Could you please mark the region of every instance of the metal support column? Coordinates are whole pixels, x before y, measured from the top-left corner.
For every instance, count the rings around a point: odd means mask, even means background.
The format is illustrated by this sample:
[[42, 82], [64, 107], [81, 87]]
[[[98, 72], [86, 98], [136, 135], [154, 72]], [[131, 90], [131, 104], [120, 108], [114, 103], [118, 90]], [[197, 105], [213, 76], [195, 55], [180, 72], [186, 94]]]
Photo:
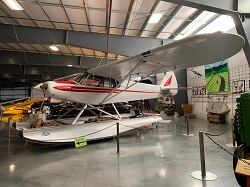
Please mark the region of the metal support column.
[[199, 133], [199, 138], [200, 154], [201, 170], [202, 171], [195, 171], [191, 173], [191, 176], [196, 179], [204, 181], [213, 181], [217, 179], [217, 176], [214, 174], [210, 172], [206, 172], [205, 159], [204, 142], [204, 136], [203, 136], [204, 134], [201, 130]]
[[116, 127], [117, 133], [116, 137], [117, 145], [117, 150], [116, 151], [112, 151], [111, 154], [118, 155], [127, 153], [124, 151], [120, 151], [120, 136], [119, 127], [119, 123], [116, 123]]
[[189, 114], [185, 114], [185, 121], [187, 132], [184, 134], [182, 135], [187, 136], [194, 136], [194, 134], [190, 134], [189, 131]]

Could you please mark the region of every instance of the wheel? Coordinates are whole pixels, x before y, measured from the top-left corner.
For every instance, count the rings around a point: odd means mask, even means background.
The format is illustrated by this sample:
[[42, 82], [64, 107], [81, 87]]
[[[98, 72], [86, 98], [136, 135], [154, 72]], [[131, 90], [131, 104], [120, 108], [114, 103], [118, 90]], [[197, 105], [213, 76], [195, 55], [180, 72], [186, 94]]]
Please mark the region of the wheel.
[[[238, 183], [241, 187], [247, 187], [247, 177], [242, 175], [236, 174], [235, 171], [238, 161], [238, 159], [234, 157], [233, 158], [233, 166], [235, 177]], [[234, 153], [234, 155], [238, 157], [239, 158], [244, 158], [247, 152], [246, 153], [247, 146], [243, 144], [241, 144], [241, 145], [237, 147]]]

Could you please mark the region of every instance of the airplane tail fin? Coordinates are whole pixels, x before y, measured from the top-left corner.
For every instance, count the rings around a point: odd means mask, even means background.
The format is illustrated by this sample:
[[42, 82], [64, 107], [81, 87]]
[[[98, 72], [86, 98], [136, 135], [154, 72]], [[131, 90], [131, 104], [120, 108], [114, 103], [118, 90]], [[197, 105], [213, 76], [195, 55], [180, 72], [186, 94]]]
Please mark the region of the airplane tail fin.
[[161, 84], [160, 85], [161, 89], [163, 93], [168, 93], [168, 92], [172, 95], [176, 95], [178, 91], [178, 86], [177, 82], [176, 77], [173, 71], [169, 71], [171, 72], [167, 72], [164, 77]]

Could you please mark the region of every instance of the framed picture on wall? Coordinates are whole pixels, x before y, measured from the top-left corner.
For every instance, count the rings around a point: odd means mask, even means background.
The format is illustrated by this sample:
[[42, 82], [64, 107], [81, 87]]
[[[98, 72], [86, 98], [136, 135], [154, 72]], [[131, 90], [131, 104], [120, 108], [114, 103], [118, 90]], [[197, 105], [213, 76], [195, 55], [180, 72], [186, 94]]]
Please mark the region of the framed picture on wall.
[[199, 90], [200, 95], [206, 95], [206, 86], [201, 86], [200, 85]]
[[198, 95], [198, 87], [193, 87], [192, 90], [192, 94], [194, 95]]
[[237, 93], [238, 81], [233, 81], [232, 84], [232, 93]]
[[240, 93], [245, 92], [245, 80], [240, 80], [236, 81], [233, 81], [232, 88], [232, 92], [235, 93]]
[[241, 92], [245, 92], [245, 80], [239, 80], [238, 83], [238, 92], [241, 93]]

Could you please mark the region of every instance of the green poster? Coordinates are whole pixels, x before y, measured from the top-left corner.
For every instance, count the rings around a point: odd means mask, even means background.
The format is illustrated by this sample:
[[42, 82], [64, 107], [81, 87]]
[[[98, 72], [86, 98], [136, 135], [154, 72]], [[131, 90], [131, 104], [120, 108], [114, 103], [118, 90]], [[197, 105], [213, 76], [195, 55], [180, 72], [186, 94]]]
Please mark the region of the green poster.
[[75, 147], [77, 148], [82, 147], [87, 145], [86, 137], [81, 137], [79, 138], [75, 138]]
[[205, 65], [205, 70], [206, 86], [207, 92], [218, 92], [229, 91], [229, 83], [227, 62], [226, 60], [224, 61], [222, 61], [211, 64]]

